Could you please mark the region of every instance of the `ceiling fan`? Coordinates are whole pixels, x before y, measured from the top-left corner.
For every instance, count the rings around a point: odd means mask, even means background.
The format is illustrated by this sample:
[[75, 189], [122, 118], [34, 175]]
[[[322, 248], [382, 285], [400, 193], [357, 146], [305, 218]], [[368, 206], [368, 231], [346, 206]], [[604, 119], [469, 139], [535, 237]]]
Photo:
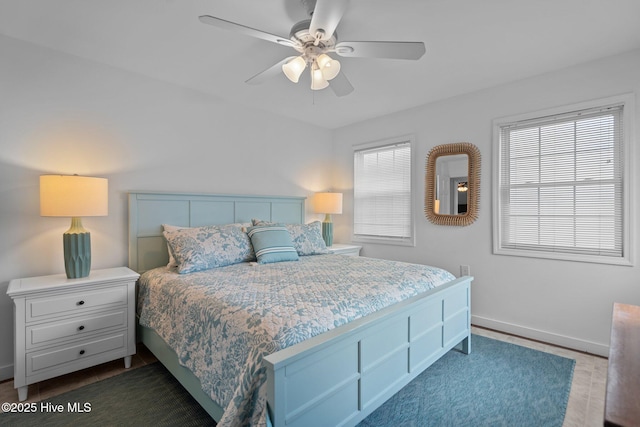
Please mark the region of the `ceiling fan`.
[[424, 42], [376, 41], [338, 41], [336, 29], [347, 8], [349, 0], [300, 0], [307, 10], [311, 18], [297, 23], [292, 27], [288, 38], [275, 35], [243, 25], [208, 15], [199, 16], [201, 22], [223, 29], [233, 31], [295, 49], [300, 54], [288, 57], [248, 79], [245, 83], [258, 84], [282, 72], [293, 82], [297, 83], [304, 70], [308, 67], [310, 71], [312, 90], [319, 90], [330, 86], [338, 97], [350, 94], [354, 89], [344, 73], [340, 73], [340, 62], [327, 54], [333, 53], [343, 57], [357, 57], [418, 60], [425, 52]]

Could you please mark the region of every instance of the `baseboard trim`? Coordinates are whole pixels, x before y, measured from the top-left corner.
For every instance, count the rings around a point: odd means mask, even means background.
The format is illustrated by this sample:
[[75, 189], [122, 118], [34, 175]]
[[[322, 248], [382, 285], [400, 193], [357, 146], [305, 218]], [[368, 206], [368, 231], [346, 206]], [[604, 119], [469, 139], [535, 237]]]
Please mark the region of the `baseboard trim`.
[[13, 364], [10, 365], [0, 366], [0, 381], [4, 381], [13, 378], [14, 374], [14, 368]]
[[555, 345], [605, 357], [609, 356], [609, 346], [584, 340], [527, 327], [478, 316], [471, 315], [471, 323], [474, 325], [487, 328], [544, 342]]

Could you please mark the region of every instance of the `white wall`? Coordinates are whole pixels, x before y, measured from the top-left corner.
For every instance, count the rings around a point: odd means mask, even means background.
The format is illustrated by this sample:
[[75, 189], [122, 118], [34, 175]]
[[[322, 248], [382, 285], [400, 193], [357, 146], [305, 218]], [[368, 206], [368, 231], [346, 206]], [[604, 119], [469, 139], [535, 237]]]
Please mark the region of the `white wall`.
[[[415, 181], [417, 185], [415, 193], [416, 248], [374, 244], [364, 244], [362, 255], [430, 264], [446, 268], [458, 275], [461, 264], [470, 265], [475, 280], [472, 287], [472, 321], [477, 324], [604, 355], [608, 354], [611, 313], [614, 301], [640, 305], [640, 265], [637, 249], [634, 257], [634, 267], [604, 265], [492, 255], [491, 185], [492, 169], [497, 166], [492, 163], [492, 119], [631, 92], [640, 93], [640, 50], [630, 53], [435, 103], [339, 129], [334, 134], [335, 173], [333, 187], [345, 192], [344, 215], [334, 215], [336, 241], [348, 242], [351, 234], [352, 189], [352, 145], [413, 133], [416, 138]], [[478, 146], [482, 155], [482, 177], [479, 218], [473, 225], [466, 227], [433, 226], [424, 216], [424, 177], [427, 152], [435, 145], [460, 141], [471, 142]], [[637, 248], [640, 238], [637, 218], [640, 213], [637, 178], [640, 165], [640, 150], [635, 139], [632, 163], [636, 170], [632, 180], [635, 212], [633, 238]], [[640, 108], [636, 108], [635, 126], [639, 123]]]
[[138, 190], [307, 196], [330, 187], [331, 135], [329, 131], [262, 112], [238, 107], [197, 92], [89, 61], [0, 36], [0, 227], [0, 379], [13, 377], [13, 307], [6, 291], [10, 279], [64, 272], [62, 253], [62, 233], [70, 226], [70, 219], [39, 217], [38, 176], [45, 173], [78, 174], [109, 178], [109, 217], [83, 218], [83, 224], [92, 234], [92, 268], [103, 268], [127, 264], [127, 190]]

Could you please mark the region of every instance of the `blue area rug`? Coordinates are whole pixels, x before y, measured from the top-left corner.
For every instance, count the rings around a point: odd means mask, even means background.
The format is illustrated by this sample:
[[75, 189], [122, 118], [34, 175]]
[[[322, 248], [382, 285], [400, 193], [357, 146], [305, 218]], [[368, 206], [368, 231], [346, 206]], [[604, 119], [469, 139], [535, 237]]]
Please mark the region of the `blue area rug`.
[[471, 355], [467, 355], [455, 350], [450, 351], [363, 421], [359, 427], [402, 426], [477, 426], [561, 427], [564, 419], [575, 365], [574, 360], [479, 336], [473, 334]]
[[[472, 338], [472, 352], [469, 356], [453, 349], [403, 389], [361, 423], [359, 427], [438, 426], [503, 426], [516, 427], [562, 426], [576, 361], [475, 335]], [[5, 413], [0, 415], [0, 425], [21, 426], [199, 426], [216, 425], [209, 416], [159, 362], [62, 394], [47, 401], [54, 405], [63, 405], [66, 409], [61, 413], [48, 413], [39, 410], [30, 414]], [[91, 412], [73, 413], [68, 410], [69, 403], [87, 403], [91, 405]]]
[[[200, 427], [217, 425], [161, 363], [157, 362], [152, 364], [131, 370], [107, 379], [90, 384], [37, 403], [33, 413], [0, 413], [0, 426], [33, 427], [79, 427], [88, 426], [121, 427], [134, 426], [138, 427], [185, 426]], [[49, 408], [59, 408], [62, 404], [61, 410], [55, 412]], [[86, 403], [90, 404], [89, 408], [83, 407]], [[74, 409], [79, 407], [83, 412]]]

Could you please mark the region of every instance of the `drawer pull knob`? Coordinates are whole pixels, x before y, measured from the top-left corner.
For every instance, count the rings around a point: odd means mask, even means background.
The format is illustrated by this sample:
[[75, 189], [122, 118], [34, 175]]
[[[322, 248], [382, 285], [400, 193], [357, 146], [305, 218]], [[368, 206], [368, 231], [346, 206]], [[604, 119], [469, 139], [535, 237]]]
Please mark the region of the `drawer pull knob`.
[[78, 327], [78, 330], [82, 331], [83, 329], [84, 331], [85, 327], [86, 326], [82, 325]]
[[82, 355], [85, 353], [85, 350], [80, 350], [79, 354]]
[[80, 300], [82, 301], [78, 301], [77, 304], [78, 305], [84, 305], [85, 301], [84, 303], [84, 300]]

